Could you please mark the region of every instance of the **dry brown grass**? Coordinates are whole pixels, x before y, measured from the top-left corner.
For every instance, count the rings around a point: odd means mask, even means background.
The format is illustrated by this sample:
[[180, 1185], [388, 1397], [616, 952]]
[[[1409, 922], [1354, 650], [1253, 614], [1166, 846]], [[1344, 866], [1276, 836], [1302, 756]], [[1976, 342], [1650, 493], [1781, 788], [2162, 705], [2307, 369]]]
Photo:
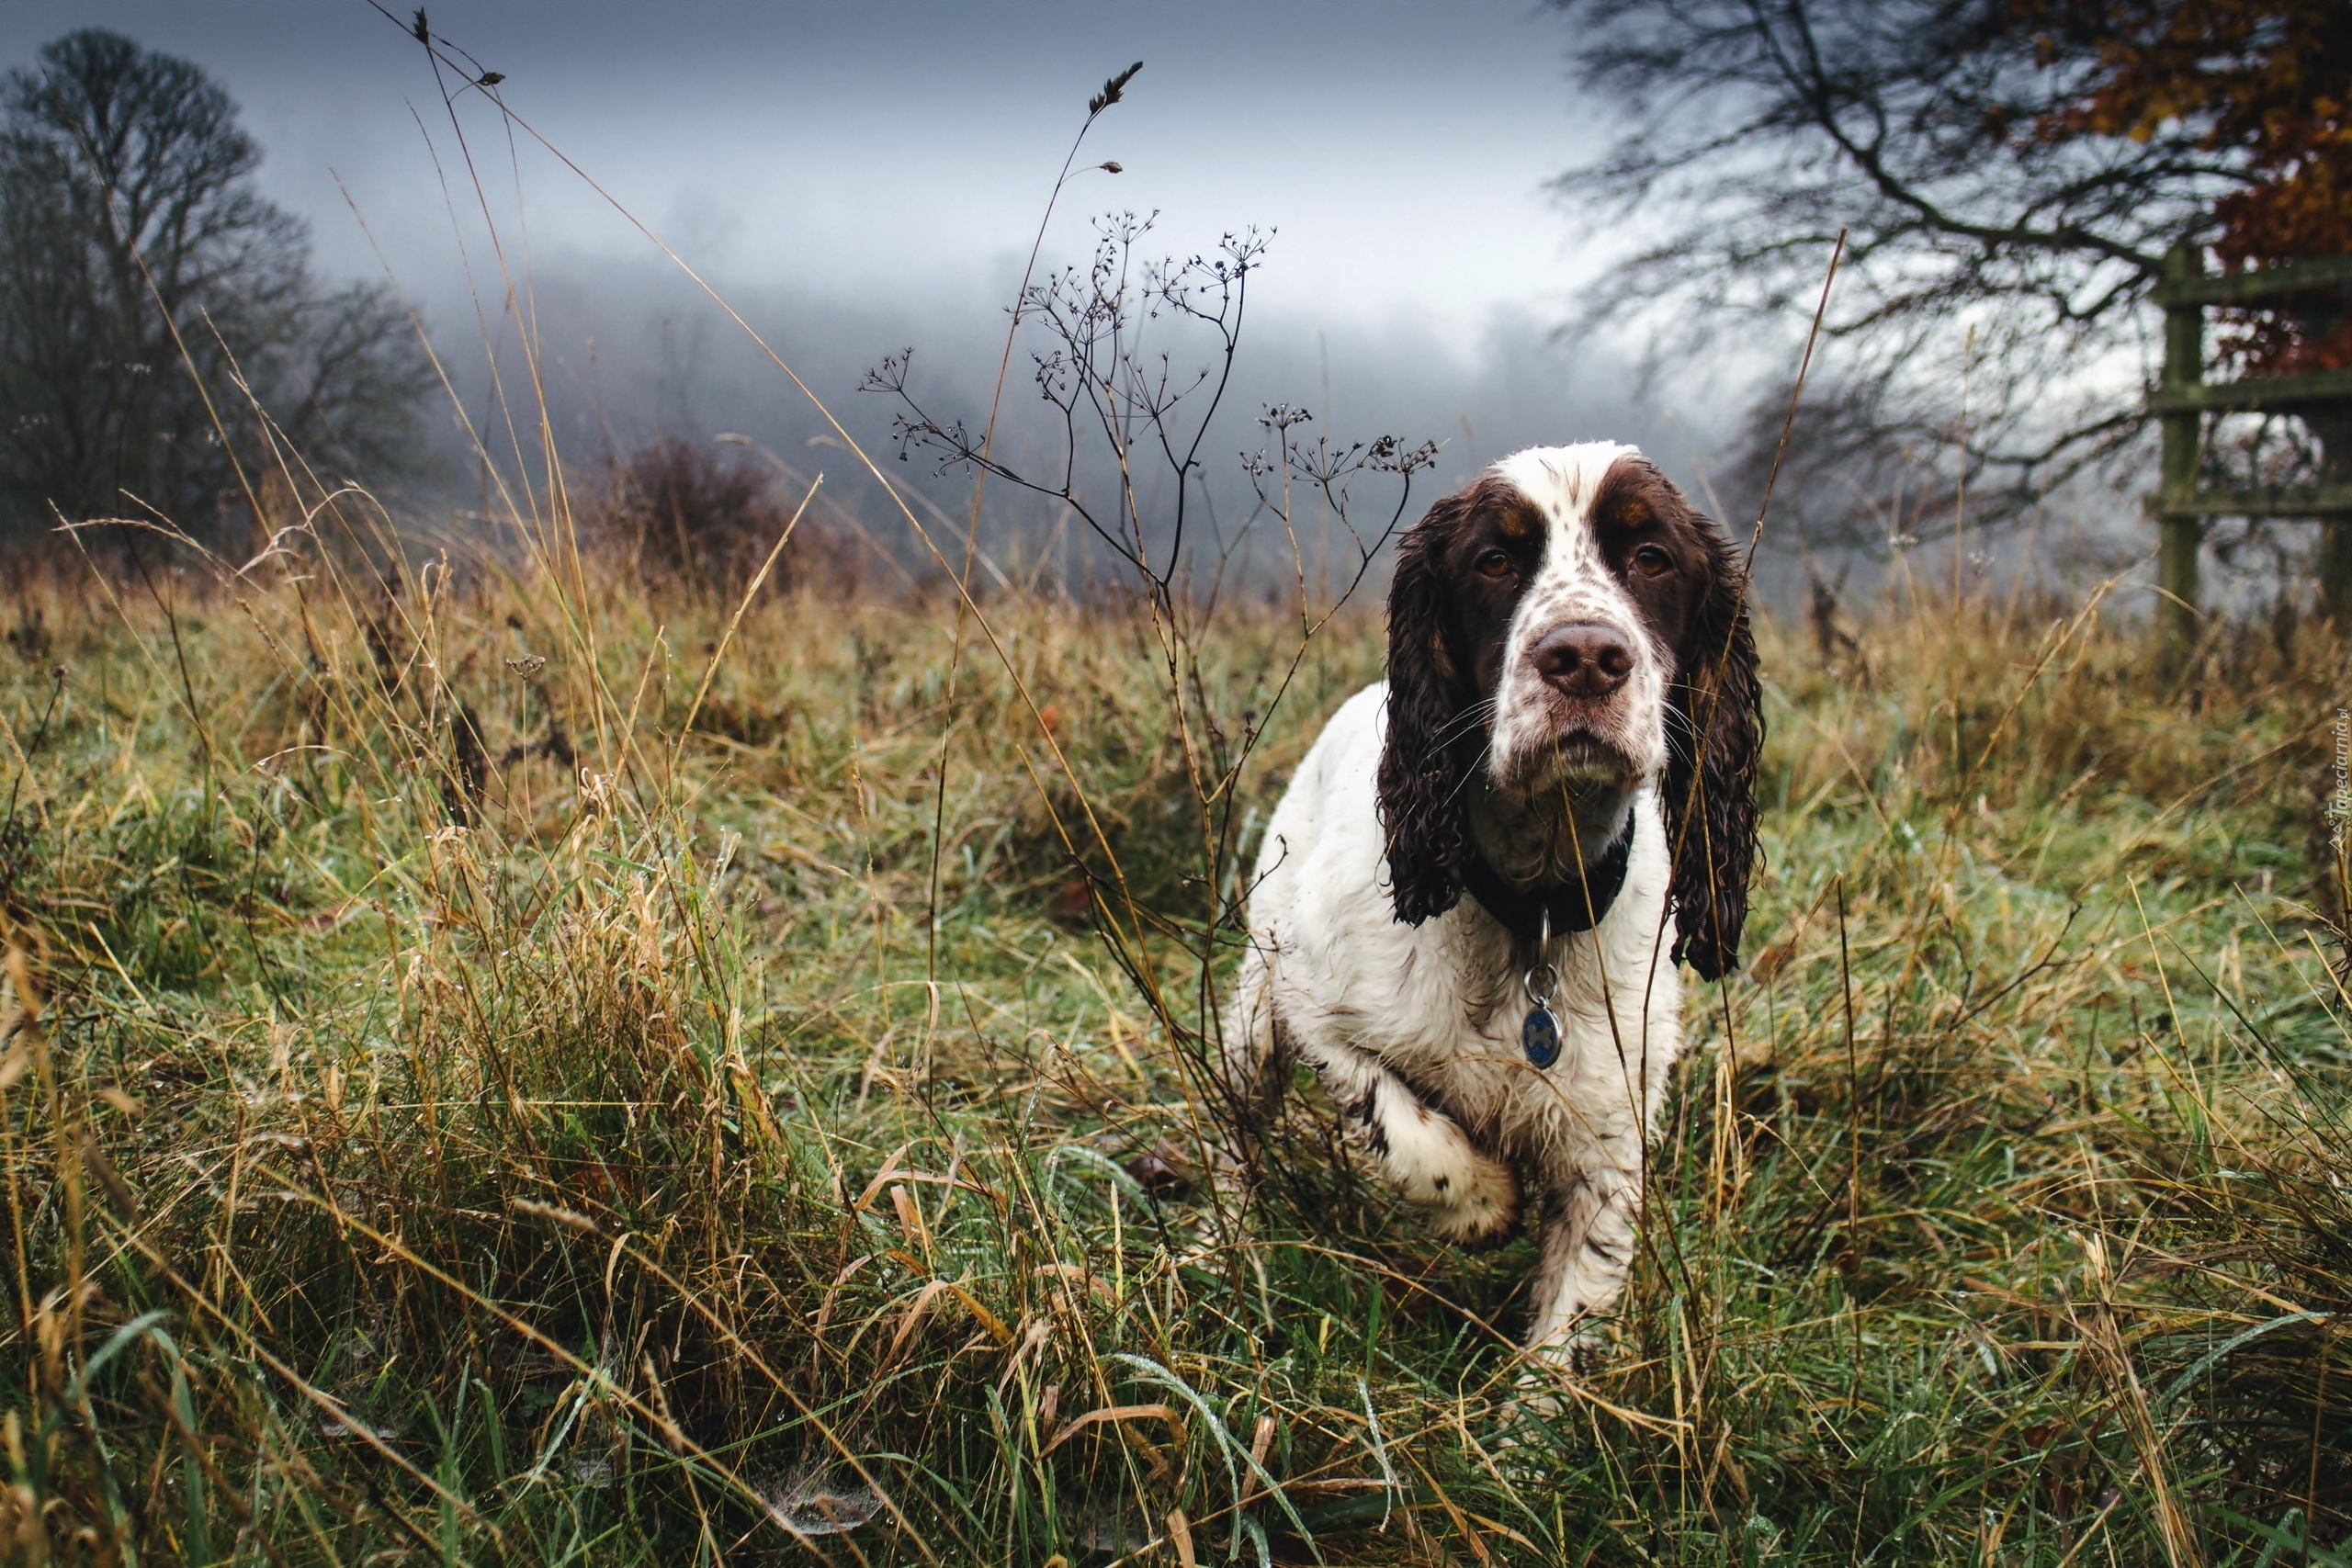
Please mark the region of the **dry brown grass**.
[[1453, 1257], [1306, 1152], [1240, 1228], [1205, 1223], [1218, 1131], [1194, 1066], [1220, 969], [1197, 963], [1254, 821], [1323, 714], [1377, 670], [1375, 627], [1361, 617], [1328, 627], [1270, 716], [1261, 695], [1297, 646], [1295, 622], [1228, 610], [1188, 711], [1262, 724], [1225, 844], [1204, 823], [1152, 622], [1061, 604], [986, 605], [1007, 665], [966, 649], [950, 698], [952, 603], [761, 601], [715, 662], [733, 606], [647, 598], [583, 561], [408, 560], [392, 594], [363, 569], [307, 550], [199, 595], [35, 590], [51, 646], [8, 667], [10, 1037], [2, 1066], [17, 1549], [71, 1559], [653, 1561], [1031, 1562], [1323, 1551], [1328, 1560], [2248, 1559], [2331, 1555], [2352, 1502], [2335, 1456], [2351, 1445], [2343, 1013], [2310, 845], [2342, 656], [2332, 644], [2217, 637], [2200, 674], [2169, 691], [2146, 675], [2137, 632], [2077, 605], [1883, 614], [1843, 670], [1769, 634], [1772, 735], [1754, 977], [1690, 998], [1712, 1039], [1683, 1086], [1617, 1357], [1545, 1423], [1510, 1409], [1519, 1255]]

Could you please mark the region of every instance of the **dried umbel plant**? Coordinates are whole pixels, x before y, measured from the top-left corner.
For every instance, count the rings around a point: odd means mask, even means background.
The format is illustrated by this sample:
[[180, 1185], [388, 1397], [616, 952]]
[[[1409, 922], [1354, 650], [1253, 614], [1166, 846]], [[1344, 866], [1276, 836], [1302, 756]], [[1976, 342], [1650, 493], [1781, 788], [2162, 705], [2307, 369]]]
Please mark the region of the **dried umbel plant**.
[[[1193, 1071], [1207, 1072], [1199, 1048], [1216, 1034], [1217, 955], [1238, 933], [1246, 890], [1238, 874], [1250, 795], [1247, 773], [1260, 737], [1318, 634], [1351, 600], [1408, 514], [1417, 477], [1433, 466], [1437, 445], [1386, 435], [1350, 444], [1302, 437], [1309, 412], [1283, 404], [1259, 410], [1260, 445], [1236, 464], [1256, 503], [1238, 527], [1214, 529], [1210, 463], [1240, 359], [1250, 281], [1264, 263], [1268, 241], [1252, 229], [1225, 233], [1215, 250], [1178, 260], [1145, 251], [1154, 222], [1130, 212], [1099, 219], [1091, 261], [1061, 269], [1023, 290], [1014, 317], [1050, 434], [1034, 446], [1052, 454], [1042, 468], [1006, 457], [992, 432], [929, 407], [911, 382], [912, 349], [885, 359], [865, 386], [894, 400], [901, 459], [923, 453], [941, 472], [972, 471], [1064, 508], [1079, 520], [1150, 632], [1169, 740], [1159, 792], [1182, 831], [1139, 843], [1135, 834], [1110, 831], [1083, 801], [1046, 790], [1046, 805], [1105, 937]], [[1272, 536], [1295, 599], [1296, 632], [1288, 648], [1239, 666], [1218, 646], [1219, 610], [1257, 537]], [[1300, 520], [1312, 514], [1321, 534], [1344, 538], [1344, 563], [1334, 588], [1328, 544], [1311, 576]], [[1175, 937], [1175, 953], [1155, 953], [1146, 936], [1157, 931]], [[1190, 973], [1182, 996], [1170, 986], [1171, 956]]]

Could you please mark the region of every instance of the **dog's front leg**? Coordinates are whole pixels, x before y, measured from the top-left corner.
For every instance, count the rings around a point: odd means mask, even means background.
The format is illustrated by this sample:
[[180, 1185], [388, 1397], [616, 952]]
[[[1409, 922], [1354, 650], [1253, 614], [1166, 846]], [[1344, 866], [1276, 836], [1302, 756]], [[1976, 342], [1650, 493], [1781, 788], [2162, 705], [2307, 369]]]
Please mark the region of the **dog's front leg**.
[[1532, 1296], [1533, 1319], [1527, 1337], [1530, 1348], [1549, 1359], [1576, 1362], [1595, 1344], [1594, 1321], [1611, 1312], [1620, 1296], [1634, 1256], [1642, 1195], [1642, 1173], [1637, 1155], [1629, 1167], [1612, 1166], [1580, 1173], [1546, 1200]]
[[1443, 1240], [1472, 1247], [1493, 1245], [1508, 1237], [1519, 1214], [1519, 1184], [1509, 1167], [1477, 1148], [1453, 1118], [1428, 1106], [1408, 1085], [1366, 1053], [1340, 1043], [1307, 1045], [1301, 1054], [1337, 1103], [1350, 1133], [1373, 1157], [1382, 1177], [1428, 1214], [1430, 1230]]

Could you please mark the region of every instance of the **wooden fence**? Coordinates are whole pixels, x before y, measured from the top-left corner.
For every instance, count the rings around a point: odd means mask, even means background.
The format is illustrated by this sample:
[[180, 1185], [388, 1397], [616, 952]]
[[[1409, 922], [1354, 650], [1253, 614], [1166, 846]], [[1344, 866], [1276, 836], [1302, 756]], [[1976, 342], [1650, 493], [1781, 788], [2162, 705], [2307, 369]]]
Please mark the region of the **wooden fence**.
[[[2147, 404], [2161, 429], [2160, 479], [2150, 508], [2160, 527], [2158, 626], [2165, 657], [2175, 668], [2185, 659], [2197, 636], [2199, 558], [2206, 517], [2320, 519], [2326, 525], [2321, 571], [2323, 596], [2339, 625], [2352, 626], [2352, 483], [2212, 491], [2199, 488], [2205, 415], [2229, 412], [2352, 411], [2352, 368], [2208, 383], [2204, 377], [2204, 315], [2209, 307], [2254, 304], [2321, 290], [2352, 288], [2352, 254], [2222, 276], [2203, 273], [2200, 249], [2184, 242], [2167, 254], [2164, 278], [2151, 296], [2166, 313], [2162, 380]], [[2352, 467], [2352, 452], [2330, 452], [2331, 466]]]

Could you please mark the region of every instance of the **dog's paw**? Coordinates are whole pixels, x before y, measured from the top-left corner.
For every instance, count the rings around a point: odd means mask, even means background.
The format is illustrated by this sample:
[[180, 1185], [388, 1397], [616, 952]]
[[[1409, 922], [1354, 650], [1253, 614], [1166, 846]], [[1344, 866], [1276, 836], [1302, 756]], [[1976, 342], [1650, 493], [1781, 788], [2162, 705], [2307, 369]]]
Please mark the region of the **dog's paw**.
[[1520, 1215], [1520, 1186], [1509, 1167], [1482, 1156], [1453, 1172], [1432, 1179], [1426, 1205], [1428, 1229], [1440, 1239], [1466, 1249], [1480, 1250], [1501, 1245], [1514, 1234]]
[[1507, 1439], [1523, 1437], [1522, 1429], [1532, 1420], [1546, 1423], [1557, 1422], [1568, 1407], [1560, 1372], [1552, 1369], [1522, 1371], [1514, 1381], [1512, 1396], [1499, 1410], [1501, 1430]]
[[1561, 1440], [1558, 1424], [1574, 1414], [1573, 1377], [1562, 1367], [1538, 1352], [1515, 1376], [1510, 1398], [1497, 1408], [1495, 1427], [1486, 1441], [1499, 1461], [1511, 1470], [1523, 1469], [1526, 1459], [1557, 1448]]
[[1588, 1321], [1572, 1331], [1529, 1345], [1530, 1355], [1536, 1362], [1558, 1374], [1573, 1379], [1589, 1376], [1600, 1371], [1607, 1359], [1611, 1346], [1600, 1329]]

